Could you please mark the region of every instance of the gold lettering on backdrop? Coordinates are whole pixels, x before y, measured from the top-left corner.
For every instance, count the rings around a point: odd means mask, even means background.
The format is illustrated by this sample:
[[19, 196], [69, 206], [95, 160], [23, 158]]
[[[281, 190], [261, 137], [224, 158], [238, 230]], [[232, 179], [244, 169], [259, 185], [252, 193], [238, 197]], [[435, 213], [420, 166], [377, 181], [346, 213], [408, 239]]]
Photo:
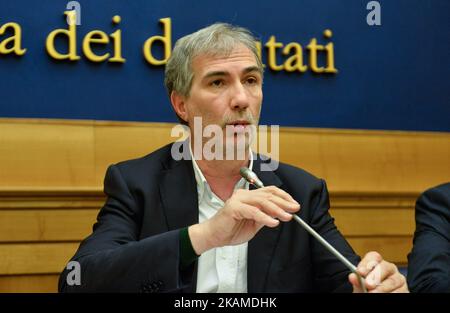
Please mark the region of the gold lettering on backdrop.
[[94, 62], [101, 62], [105, 60], [109, 57], [109, 53], [106, 53], [100, 56], [95, 54], [94, 53], [91, 48], [91, 44], [101, 44], [105, 45], [109, 43], [109, 38], [104, 32], [96, 30], [89, 32], [85, 37], [83, 41], [83, 52], [86, 57], [90, 60]]
[[[310, 43], [307, 47], [310, 53], [310, 67], [313, 72], [318, 73], [337, 73], [337, 70], [334, 65], [334, 47], [332, 43], [330, 43], [325, 46], [317, 44], [317, 39], [313, 38]], [[327, 68], [319, 67], [317, 63], [317, 55], [318, 51], [322, 51], [326, 49], [327, 59]], [[325, 38], [331, 38], [332, 34], [331, 30], [326, 29], [323, 34]]]
[[[329, 43], [324, 46], [318, 44], [316, 38], [312, 38], [307, 46], [305, 51], [299, 42], [291, 42], [285, 45], [281, 42], [277, 41], [275, 36], [270, 36], [269, 40], [264, 44], [267, 49], [267, 62], [270, 69], [276, 71], [298, 72], [303, 73], [308, 70], [308, 65], [304, 63], [304, 53], [309, 51], [309, 67], [312, 72], [319, 73], [337, 73], [337, 69], [335, 68], [334, 57], [334, 46], [332, 42]], [[326, 67], [322, 67], [318, 65], [318, 53], [326, 53]], [[276, 62], [279, 58], [278, 51], [281, 51], [281, 56], [288, 56], [281, 65]], [[325, 38], [329, 39], [333, 36], [331, 30], [326, 29], [323, 34]], [[261, 47], [260, 43], [256, 46]]]
[[[327, 52], [327, 67], [325, 68], [325, 72], [328, 73], [336, 73], [338, 72], [334, 65], [334, 44], [331, 42], [326, 45], [325, 44], [325, 49]], [[332, 33], [331, 30], [328, 29], [323, 32], [325, 38], [329, 39], [332, 37]]]
[[[121, 54], [121, 30], [119, 29], [110, 35], [112, 39], [114, 48], [113, 47], [114, 55], [111, 59], [110, 57], [109, 59], [110, 53], [106, 53], [102, 55], [97, 55], [92, 51], [91, 46], [92, 43], [97, 44], [101, 44], [105, 45], [109, 44], [109, 38], [106, 33], [98, 30], [95, 30], [88, 33], [83, 40], [83, 52], [86, 57], [91, 61], [96, 62], [101, 62], [108, 59], [108, 62], [113, 62], [124, 63], [125, 61]], [[113, 16], [112, 22], [117, 25], [121, 20], [120, 16]]]
[[268, 49], [268, 60], [269, 68], [275, 71], [282, 71], [284, 67], [282, 66], [284, 65], [278, 65], [276, 62], [276, 49], [279, 48], [283, 47], [283, 43], [276, 42], [276, 38], [275, 36], [271, 36], [269, 40], [265, 45]]
[[319, 67], [317, 63], [317, 55], [318, 51], [320, 51], [324, 50], [324, 46], [322, 45], [318, 45], [317, 42], [317, 38], [312, 38], [307, 48], [309, 51], [309, 61], [311, 70], [316, 73], [320, 73], [324, 72], [324, 68], [323, 67]]
[[[109, 62], [113, 62], [124, 63], [125, 61], [121, 54], [122, 49], [121, 42], [122, 42], [121, 37], [121, 30], [119, 29], [113, 33], [109, 36], [114, 39], [113, 40], [114, 44], [114, 56], [107, 61]], [[112, 20], [114, 24], [119, 24], [121, 20], [121, 16], [115, 15]]]
[[[25, 54], [26, 50], [21, 48], [21, 38], [22, 34], [20, 25], [16, 23], [10, 22], [11, 23], [7, 23], [0, 27], [0, 36], [3, 35], [8, 28], [11, 28], [13, 32], [12, 36], [3, 40], [0, 40], [0, 54], [7, 54], [14, 53], [19, 56]], [[8, 48], [8, 44], [9, 44], [12, 43], [12, 47]]]
[[[46, 40], [46, 48], [49, 55], [53, 58], [59, 60], [68, 60], [75, 61], [81, 59], [77, 54], [77, 35], [76, 22], [69, 23], [69, 29], [56, 29], [49, 34]], [[110, 43], [110, 39], [105, 32], [98, 30], [94, 30], [88, 33], [84, 38], [82, 44], [82, 50], [87, 59], [93, 62], [104, 62], [107, 58], [109, 62], [113, 62], [124, 63], [125, 61], [121, 53], [122, 48], [121, 43], [121, 30], [119, 29], [110, 35], [113, 46], [113, 50], [114, 56], [110, 58], [110, 53], [108, 52], [101, 55], [95, 54], [92, 50], [93, 44], [106, 46]], [[56, 50], [55, 45], [55, 40], [56, 36], [65, 36], [68, 40], [68, 53], [64, 54]], [[64, 14], [68, 16], [70, 21], [76, 21], [76, 15], [75, 11], [66, 11]], [[118, 24], [121, 20], [120, 16], [115, 15], [112, 20], [113, 24]]]
[[303, 64], [303, 50], [300, 44], [299, 44], [295, 42], [290, 43], [284, 47], [283, 52], [282, 50], [283, 55], [289, 55], [291, 51], [291, 49], [294, 53], [285, 61], [284, 65], [284, 69], [288, 72], [292, 72], [296, 71], [301, 72], [306, 72], [307, 68], [307, 66]]
[[260, 59], [262, 60], [262, 49], [261, 42], [259, 41], [257, 41], [256, 44], [257, 53]]
[[[163, 30], [164, 36], [152, 36], [146, 40], [143, 46], [143, 53], [147, 62], [153, 65], [162, 65], [166, 64], [166, 63], [169, 58], [171, 54], [171, 18], [163, 18], [159, 20], [163, 25]], [[164, 57], [161, 61], [153, 57], [152, 50], [152, 46], [155, 41], [159, 41], [163, 44], [164, 48]]]
[[[264, 60], [272, 71], [280, 71], [304, 73], [308, 70], [315, 73], [338, 73], [335, 64], [334, 43], [331, 41], [323, 43], [319, 43], [317, 38], [312, 38], [305, 48], [299, 42], [290, 42], [286, 44], [277, 40], [276, 35], [271, 35], [266, 43], [257, 40], [256, 45], [257, 52], [265, 67]], [[82, 52], [89, 61], [98, 62], [125, 63], [125, 59], [122, 55], [122, 36], [121, 29], [117, 29], [109, 35], [103, 31], [95, 30], [88, 32], [82, 40]], [[78, 61], [80, 57], [77, 53], [77, 36], [76, 11], [65, 11], [64, 13], [71, 22], [67, 29], [55, 29], [46, 37], [46, 49], [51, 58], [58, 60]], [[170, 17], [158, 19], [162, 27], [162, 35], [155, 35], [148, 38], [144, 43], [142, 47], [143, 56], [150, 65], [157, 66], [164, 66], [171, 55], [172, 45], [172, 24]], [[0, 26], [0, 36], [10, 29], [13, 35], [0, 41], [0, 54], [9, 54], [14, 53], [19, 56], [25, 54], [26, 50], [21, 47], [22, 32], [20, 24], [10, 22]], [[55, 50], [55, 37], [61, 37], [67, 39], [67, 53]], [[155, 57], [152, 50], [155, 42], [163, 45], [163, 56], [159, 59]], [[108, 45], [112, 45], [112, 51], [106, 51], [102, 54], [98, 51], [94, 53], [93, 46], [107, 49]], [[325, 39], [330, 40], [333, 34], [330, 29], [325, 29], [322, 34]], [[121, 18], [118, 14], [112, 17], [112, 25], [117, 25], [121, 22]]]
[[[76, 23], [72, 22], [76, 20], [76, 15], [75, 11], [65, 11], [64, 14], [68, 17], [71, 22], [68, 30], [64, 29], [57, 29], [51, 32], [48, 36], [46, 40], [46, 48], [49, 55], [53, 58], [59, 60], [68, 60], [75, 61], [80, 59], [76, 52]], [[56, 50], [54, 44], [55, 38], [57, 35], [61, 36], [65, 36], [68, 40], [69, 49], [67, 54], [63, 54], [57, 51]]]

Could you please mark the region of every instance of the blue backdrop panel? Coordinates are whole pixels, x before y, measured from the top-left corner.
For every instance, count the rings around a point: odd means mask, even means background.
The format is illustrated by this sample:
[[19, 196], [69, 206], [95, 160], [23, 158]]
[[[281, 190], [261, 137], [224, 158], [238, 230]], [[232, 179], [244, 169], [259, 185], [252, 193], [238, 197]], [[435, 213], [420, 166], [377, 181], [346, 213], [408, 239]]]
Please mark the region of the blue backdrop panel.
[[[366, 21], [368, 1], [354, 0], [229, 1], [187, 0], [160, 1], [154, 0], [81, 0], [81, 25], [77, 27], [77, 50], [82, 59], [76, 62], [54, 60], [47, 53], [45, 47], [46, 38], [53, 29], [68, 28], [63, 13], [66, 9], [67, 1], [43, 0], [0, 0], [0, 26], [8, 22], [15, 22], [21, 25], [23, 33], [22, 46], [27, 49], [24, 56], [0, 55], [0, 117], [25, 117], [169, 122], [176, 121], [163, 86], [163, 66], [150, 66], [142, 54], [142, 47], [147, 38], [162, 34], [161, 18], [170, 17], [172, 21], [172, 42], [184, 35], [216, 21], [224, 21], [248, 27], [265, 43], [272, 34], [282, 43], [297, 42], [305, 46], [315, 37], [319, 43], [333, 42], [335, 49], [335, 64], [339, 72], [335, 75], [318, 75], [311, 72], [301, 73], [276, 72], [266, 69], [262, 123], [287, 126], [407, 130], [450, 131], [450, 90], [448, 74], [450, 67], [450, 0], [397, 0], [381, 1], [381, 26], [369, 26]], [[122, 53], [127, 63], [115, 64], [104, 62], [96, 64], [84, 58], [81, 47], [83, 37], [92, 30], [101, 30], [108, 34], [118, 29], [122, 29]], [[325, 29], [332, 29], [332, 39], [325, 39], [322, 34]], [[162, 57], [162, 47], [157, 45], [153, 48], [155, 56]], [[117, 26], [110, 21], [114, 15], [120, 15], [122, 20]], [[57, 49], [64, 50], [62, 41], [58, 41]], [[110, 46], [95, 51], [113, 51]], [[0, 36], [0, 42], [8, 37], [8, 32]]]

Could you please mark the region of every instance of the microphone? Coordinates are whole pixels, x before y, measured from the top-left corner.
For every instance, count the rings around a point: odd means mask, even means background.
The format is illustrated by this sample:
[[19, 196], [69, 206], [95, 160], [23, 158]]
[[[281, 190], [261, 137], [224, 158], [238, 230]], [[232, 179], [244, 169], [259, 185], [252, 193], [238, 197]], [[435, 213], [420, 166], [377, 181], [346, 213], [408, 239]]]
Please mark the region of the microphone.
[[[294, 220], [298, 222], [303, 228], [315, 238], [330, 252], [335, 256], [352, 272], [357, 276], [360, 285], [364, 293], [368, 292], [361, 276], [357, 271], [356, 267], [346, 258], [330, 244], [320, 235], [296, 214], [292, 214]], [[242, 167], [240, 171], [241, 176], [257, 188], [263, 188], [264, 184], [260, 180], [255, 173], [248, 168]]]
[[248, 168], [246, 167], [242, 167], [240, 170], [240, 175], [250, 183], [254, 185], [258, 188], [260, 188], [264, 187], [263, 183], [261, 182], [255, 173]]

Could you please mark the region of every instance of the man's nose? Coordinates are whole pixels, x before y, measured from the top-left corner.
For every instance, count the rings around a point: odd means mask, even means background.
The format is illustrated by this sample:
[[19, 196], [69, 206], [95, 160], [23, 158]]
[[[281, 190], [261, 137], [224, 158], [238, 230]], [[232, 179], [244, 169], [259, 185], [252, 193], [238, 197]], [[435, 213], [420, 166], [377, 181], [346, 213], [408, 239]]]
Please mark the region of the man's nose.
[[247, 91], [244, 85], [240, 82], [237, 82], [232, 90], [231, 101], [231, 105], [232, 109], [237, 110], [242, 110], [246, 109], [249, 105], [249, 96]]

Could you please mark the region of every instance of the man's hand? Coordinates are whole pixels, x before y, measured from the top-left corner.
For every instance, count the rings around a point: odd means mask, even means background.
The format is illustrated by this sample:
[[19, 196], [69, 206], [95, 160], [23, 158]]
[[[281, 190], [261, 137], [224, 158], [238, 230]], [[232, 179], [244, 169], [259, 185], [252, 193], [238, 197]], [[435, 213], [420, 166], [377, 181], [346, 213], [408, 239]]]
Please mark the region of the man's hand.
[[210, 219], [200, 224], [193, 225], [189, 227], [189, 234], [194, 249], [198, 255], [210, 249], [227, 245], [237, 245], [248, 241], [253, 238], [258, 231], [264, 226], [275, 227], [282, 221], [288, 222], [292, 219], [292, 213], [296, 212], [300, 209], [300, 205], [286, 192], [274, 186], [270, 186], [254, 190], [237, 189], [233, 194], [225, 203], [224, 207], [220, 210]]
[[[404, 293], [409, 292], [405, 277], [400, 273], [395, 265], [384, 260], [380, 254], [376, 252], [368, 252], [358, 265], [357, 270], [360, 275], [365, 278], [364, 280], [368, 293]], [[353, 292], [358, 293], [362, 292], [361, 288], [356, 275], [353, 273], [349, 275], [349, 280], [353, 287]]]

